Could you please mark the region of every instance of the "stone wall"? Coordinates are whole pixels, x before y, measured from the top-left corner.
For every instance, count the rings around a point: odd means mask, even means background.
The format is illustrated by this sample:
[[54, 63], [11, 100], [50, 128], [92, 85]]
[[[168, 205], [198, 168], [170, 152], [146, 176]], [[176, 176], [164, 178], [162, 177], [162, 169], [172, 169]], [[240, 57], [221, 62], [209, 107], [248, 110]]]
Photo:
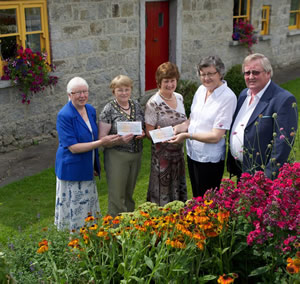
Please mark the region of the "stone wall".
[[47, 90], [43, 93], [35, 94], [29, 105], [22, 105], [17, 87], [1, 88], [4, 82], [0, 82], [0, 153], [9, 151], [32, 144], [56, 135], [55, 126], [57, 113], [67, 101], [66, 86], [68, 81], [75, 76], [80, 76], [86, 79], [89, 85], [89, 102], [100, 112], [103, 107], [112, 96], [109, 86], [111, 79], [120, 74], [126, 74], [134, 80], [133, 96], [137, 97], [139, 86], [139, 63], [138, 59], [139, 53], [139, 0], [133, 0], [95, 1], [61, 0], [48, 0], [48, 11], [52, 61], [57, 68], [55, 74], [59, 79], [57, 86], [51, 90]]
[[[241, 63], [243, 59], [248, 53], [247, 49], [241, 45], [233, 45], [232, 34], [233, 0], [220, 1], [216, 0], [204, 0], [200, 1], [193, 0], [189, 1], [183, 1], [183, 12], [182, 59], [182, 78], [193, 80], [198, 80], [195, 70], [200, 58], [209, 55], [218, 54], [224, 62], [227, 70], [233, 65]], [[269, 0], [264, 2], [258, 1], [251, 1], [251, 22], [254, 26], [255, 30], [259, 32], [261, 28], [261, 9], [263, 4], [271, 6], [270, 29], [270, 35], [261, 37], [258, 44], [253, 45], [253, 52], [259, 52], [265, 54], [270, 60], [275, 69], [300, 62], [300, 30], [289, 31], [288, 26], [289, 22], [290, 0]]]
[[[140, 98], [144, 94], [140, 80], [141, 68], [140, 55], [143, 43], [141, 39], [144, 32], [141, 28], [140, 12], [146, 0], [48, 0], [48, 13], [52, 61], [57, 67], [55, 75], [59, 77], [59, 82], [55, 88], [47, 90], [43, 93], [36, 94], [29, 105], [22, 105], [20, 96], [16, 87], [3, 88], [3, 82], [0, 81], [0, 153], [12, 150], [32, 144], [56, 135], [55, 126], [57, 112], [67, 101], [66, 86], [68, 81], [75, 76], [80, 76], [86, 79], [90, 87], [89, 102], [96, 107], [98, 114], [112, 96], [111, 92], [108, 86], [112, 78], [119, 74], [128, 74], [134, 81], [133, 97]], [[233, 0], [176, 0], [172, 0], [172, 9], [179, 8], [178, 14], [181, 21], [181, 43], [180, 54], [176, 55], [181, 61], [181, 78], [198, 81], [196, 74], [196, 65], [201, 57], [213, 54], [219, 55], [224, 62], [227, 69], [232, 65], [240, 63], [248, 53], [246, 48], [240, 45], [233, 45], [232, 37], [232, 20]], [[259, 43], [253, 46], [253, 51], [266, 54], [271, 60], [272, 64], [275, 68], [292, 64], [300, 61], [300, 30], [288, 31], [290, 0], [267, 0], [263, 5], [271, 5], [270, 36], [262, 37]], [[261, 1], [252, 1], [251, 20], [256, 30], [260, 31]], [[146, 97], [146, 93], [142, 99], [144, 103]]]

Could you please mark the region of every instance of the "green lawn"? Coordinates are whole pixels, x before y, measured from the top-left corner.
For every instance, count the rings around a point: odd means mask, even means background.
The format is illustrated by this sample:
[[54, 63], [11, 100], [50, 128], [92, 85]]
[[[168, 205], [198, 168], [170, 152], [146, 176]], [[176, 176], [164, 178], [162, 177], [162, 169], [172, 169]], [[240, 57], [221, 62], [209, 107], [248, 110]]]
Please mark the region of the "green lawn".
[[[38, 231], [43, 227], [45, 227], [54, 222], [55, 190], [55, 176], [54, 169], [52, 168], [38, 174], [0, 188], [0, 244], [6, 244], [9, 240], [9, 238], [19, 232], [29, 234], [34, 231]], [[137, 205], [144, 203], [146, 200], [146, 195], [150, 170], [150, 141], [145, 140], [144, 144], [143, 159], [142, 166], [135, 190], [134, 197]], [[100, 203], [102, 214], [106, 214], [107, 208], [107, 193], [105, 173], [103, 170], [101, 179], [98, 183], [98, 188]], [[289, 90], [297, 97], [298, 107], [298, 112], [300, 109], [300, 78], [281, 85], [285, 88]], [[300, 161], [299, 144], [300, 146], [299, 130], [296, 145], [297, 149], [297, 160]], [[187, 172], [188, 197], [192, 198], [190, 182], [188, 175], [188, 170]], [[229, 177], [226, 171], [223, 177]], [[101, 161], [103, 169], [103, 161]]]

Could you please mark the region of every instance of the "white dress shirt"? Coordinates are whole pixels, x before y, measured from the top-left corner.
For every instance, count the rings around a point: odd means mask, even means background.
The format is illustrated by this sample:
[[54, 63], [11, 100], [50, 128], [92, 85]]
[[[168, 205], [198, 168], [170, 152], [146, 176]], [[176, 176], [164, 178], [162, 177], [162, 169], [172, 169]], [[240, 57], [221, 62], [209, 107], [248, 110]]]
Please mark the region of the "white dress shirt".
[[[214, 128], [219, 129], [230, 129], [233, 115], [236, 108], [237, 101], [236, 96], [233, 92], [227, 85], [226, 81], [222, 80], [223, 84], [214, 90], [212, 94], [205, 101], [207, 90], [205, 86], [201, 85], [196, 92], [194, 96], [191, 108], [190, 122], [188, 132], [194, 134], [194, 133], [209, 132]], [[225, 159], [225, 139], [223, 138], [217, 143], [205, 143], [194, 140], [187, 139], [186, 142], [187, 153], [190, 158], [195, 161], [206, 163], [210, 162], [215, 163]]]
[[249, 105], [251, 98], [251, 92], [249, 88], [247, 92], [247, 97], [244, 102], [239, 111], [234, 121], [230, 137], [230, 150], [233, 157], [239, 161], [243, 163], [243, 155], [244, 135], [244, 131], [251, 116], [253, 112], [260, 100], [263, 94], [269, 85], [271, 81], [269, 80], [265, 87], [258, 93], [254, 96], [253, 102]]

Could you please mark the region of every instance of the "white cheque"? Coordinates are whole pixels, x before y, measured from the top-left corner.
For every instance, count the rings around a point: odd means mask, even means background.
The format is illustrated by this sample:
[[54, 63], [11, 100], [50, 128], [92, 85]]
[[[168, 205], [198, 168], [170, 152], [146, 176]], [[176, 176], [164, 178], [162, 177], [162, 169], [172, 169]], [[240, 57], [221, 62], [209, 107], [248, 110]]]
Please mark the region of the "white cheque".
[[117, 133], [120, 135], [124, 135], [131, 134], [131, 133], [135, 135], [142, 135], [142, 126], [141, 121], [135, 121], [133, 122], [117, 122]]
[[157, 143], [166, 141], [170, 139], [174, 136], [173, 127], [169, 126], [167, 127], [166, 127], [149, 131], [151, 137], [154, 144]]

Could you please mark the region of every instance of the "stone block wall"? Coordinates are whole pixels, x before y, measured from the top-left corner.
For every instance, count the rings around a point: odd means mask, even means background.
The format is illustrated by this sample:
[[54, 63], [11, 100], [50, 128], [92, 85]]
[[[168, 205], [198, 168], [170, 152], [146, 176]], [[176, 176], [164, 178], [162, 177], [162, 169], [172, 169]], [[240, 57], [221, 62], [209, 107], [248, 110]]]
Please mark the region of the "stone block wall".
[[[56, 67], [55, 75], [59, 77], [59, 81], [56, 87], [35, 95], [31, 101], [30, 105], [22, 105], [17, 87], [3, 88], [3, 84], [0, 80], [0, 153], [12, 150], [29, 145], [56, 135], [55, 126], [57, 113], [67, 101], [66, 86], [68, 81], [75, 76], [80, 76], [86, 79], [90, 88], [89, 103], [96, 107], [99, 114], [103, 107], [112, 97], [109, 84], [112, 79], [119, 74], [126, 74], [134, 80], [133, 98], [141, 98], [144, 103], [147, 96], [141, 89], [142, 68], [140, 60], [142, 52], [144, 31], [141, 27], [140, 11], [145, 5], [145, 0], [48, 0], [48, 10], [50, 41], [52, 61]], [[219, 55], [224, 62], [227, 70], [233, 65], [240, 63], [248, 53], [247, 49], [240, 45], [232, 45], [232, 32], [233, 0], [176, 0], [172, 0], [172, 6], [180, 7], [177, 15], [180, 19], [181, 39], [178, 57], [181, 62], [181, 78], [198, 81], [196, 74], [196, 65], [201, 57], [213, 54]], [[262, 4], [271, 6], [270, 31], [270, 36], [261, 38], [258, 44], [253, 46], [253, 51], [263, 53], [270, 58], [274, 68], [290, 65], [296, 62], [300, 62], [300, 30], [288, 31], [290, 0], [267, 0]], [[261, 29], [261, 1], [252, 0], [251, 21], [257, 31]]]
[[[182, 23], [183, 28], [182, 41], [182, 68], [181, 72], [182, 78], [198, 81], [195, 70], [200, 58], [209, 55], [219, 55], [223, 61], [227, 70], [233, 65], [242, 63], [244, 57], [248, 55], [247, 49], [241, 45], [233, 45], [232, 37], [233, 9], [233, 0], [220, 1], [214, 0], [205, 0], [199, 1], [195, 0], [187, 1], [183, 0]], [[300, 62], [300, 30], [288, 31], [290, 4], [291, 0], [268, 0], [264, 2], [253, 0], [251, 8], [251, 21], [259, 37], [261, 26], [261, 13], [262, 5], [271, 5], [270, 26], [270, 35], [265, 37], [260, 37], [258, 44], [253, 45], [253, 52], [257, 52], [265, 54], [270, 60], [275, 69]]]
[[17, 87], [3, 88], [3, 84], [0, 80], [0, 153], [27, 146], [56, 135], [55, 127], [57, 113], [68, 100], [66, 90], [67, 83], [73, 76], [80, 76], [86, 79], [89, 85], [89, 102], [97, 109], [98, 115], [105, 104], [113, 97], [109, 85], [111, 79], [120, 74], [125, 74], [131, 77], [134, 82], [133, 96], [137, 98], [139, 87], [139, 0], [117, 0], [113, 1], [107, 0], [87, 0], [83, 1], [77, 0], [48, 0], [48, 12], [52, 62], [56, 67], [55, 75], [59, 77], [59, 81], [56, 87], [34, 95], [29, 105], [22, 105]]

